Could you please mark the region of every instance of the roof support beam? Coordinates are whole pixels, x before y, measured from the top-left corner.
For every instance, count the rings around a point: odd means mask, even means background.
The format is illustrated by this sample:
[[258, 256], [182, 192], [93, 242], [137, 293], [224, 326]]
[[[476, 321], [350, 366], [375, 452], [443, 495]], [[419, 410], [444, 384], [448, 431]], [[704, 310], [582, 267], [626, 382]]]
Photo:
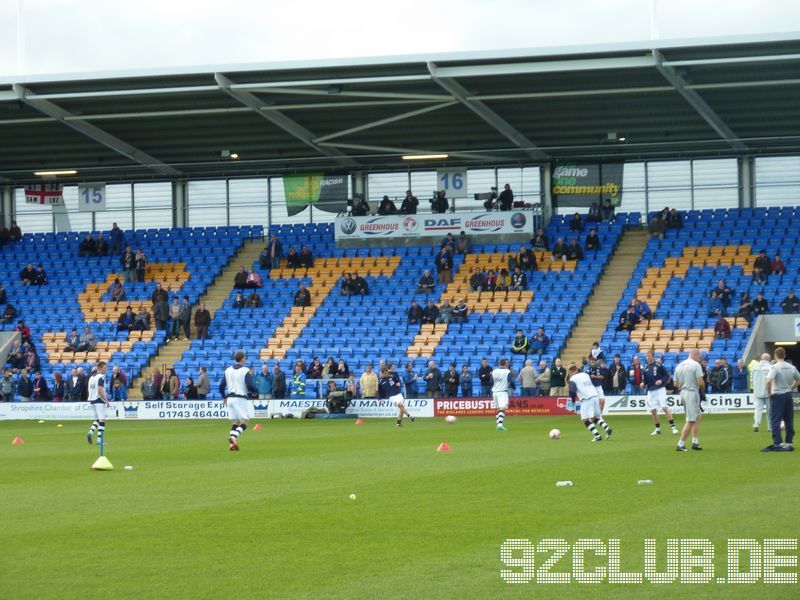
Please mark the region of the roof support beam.
[[509, 157], [503, 157], [496, 155], [481, 154], [482, 151], [453, 151], [438, 149], [434, 150], [430, 149], [395, 147], [389, 147], [369, 145], [338, 142], [321, 142], [320, 145], [330, 147], [335, 147], [372, 152], [380, 152], [390, 155], [437, 154], [444, 153], [451, 157], [492, 162], [508, 161]]
[[434, 63], [428, 62], [428, 68], [434, 81], [466, 107], [473, 112], [535, 160], [548, 160], [547, 154], [541, 150], [530, 140], [482, 102], [477, 100], [469, 100], [469, 92], [454, 80], [446, 77], [440, 77], [438, 68]]
[[734, 149], [738, 151], [747, 151], [748, 148], [719, 116], [702, 98], [696, 91], [687, 87], [687, 83], [679, 73], [672, 67], [663, 64], [663, 57], [659, 51], [654, 51], [655, 64], [656, 68], [661, 74], [699, 115], [705, 120], [712, 129]]
[[30, 98], [30, 91], [22, 85], [14, 84], [13, 88], [17, 98], [42, 113], [60, 122], [81, 134], [122, 155], [139, 164], [143, 165], [160, 174], [172, 177], [180, 176], [181, 172], [99, 128], [78, 118], [67, 111], [47, 100]]
[[299, 124], [278, 111], [270, 110], [268, 105], [250, 92], [236, 91], [231, 88], [235, 83], [221, 73], [214, 73], [215, 80], [221, 90], [242, 104], [248, 107], [264, 118], [323, 155], [334, 159], [344, 166], [349, 167], [359, 167], [358, 163], [336, 148], [324, 147], [314, 142], [316, 136], [311, 132]]

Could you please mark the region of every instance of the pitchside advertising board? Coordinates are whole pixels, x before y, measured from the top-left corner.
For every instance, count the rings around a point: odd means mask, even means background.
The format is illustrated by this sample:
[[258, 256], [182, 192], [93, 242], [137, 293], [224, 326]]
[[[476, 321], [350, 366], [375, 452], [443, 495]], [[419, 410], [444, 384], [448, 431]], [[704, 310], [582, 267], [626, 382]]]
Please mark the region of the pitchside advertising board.
[[349, 216], [337, 217], [335, 224], [335, 240], [388, 238], [427, 237], [442, 238], [449, 232], [456, 236], [462, 231], [471, 236], [494, 234], [522, 233], [533, 235], [533, 220], [530, 214], [523, 211], [500, 212], [466, 212], [437, 214], [394, 215], [357, 217]]
[[[134, 420], [227, 419], [227, 411], [221, 400], [160, 400], [132, 402], [112, 402], [109, 411], [110, 418]], [[0, 403], [0, 420], [93, 420], [94, 414], [91, 406], [88, 402], [66, 403], [16, 403]], [[467, 416], [493, 416], [495, 412], [490, 398], [439, 398], [435, 399], [406, 399], [406, 406], [414, 417]], [[275, 399], [271, 400], [252, 400], [248, 402], [250, 418], [271, 418], [278, 415], [299, 417], [303, 412], [312, 408], [324, 410], [324, 399]], [[575, 415], [567, 407], [567, 397], [512, 397], [507, 414], [523, 416], [554, 416]], [[752, 394], [710, 394], [702, 405], [706, 414], [751, 412], [755, 405]], [[350, 402], [347, 413], [364, 418], [396, 418], [397, 410], [391, 401], [375, 399], [358, 399]], [[616, 415], [647, 414], [646, 396], [608, 396], [605, 401], [604, 414]], [[668, 395], [667, 402], [673, 413], [681, 414], [685, 411], [678, 395]], [[800, 398], [795, 398], [795, 411], [800, 413]]]

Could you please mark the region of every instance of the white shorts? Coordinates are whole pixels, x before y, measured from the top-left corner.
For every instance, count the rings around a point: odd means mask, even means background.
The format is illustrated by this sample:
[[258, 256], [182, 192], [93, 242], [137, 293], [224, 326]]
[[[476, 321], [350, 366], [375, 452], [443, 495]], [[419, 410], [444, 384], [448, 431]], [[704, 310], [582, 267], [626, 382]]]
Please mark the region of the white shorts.
[[507, 409], [509, 404], [509, 397], [507, 392], [493, 392], [493, 408], [496, 410], [503, 409]]
[[248, 403], [246, 398], [230, 397], [227, 400], [227, 408], [229, 419], [232, 421], [246, 421], [249, 419], [248, 412]]
[[605, 392], [604, 392], [602, 387], [600, 386], [595, 386], [595, 389], [598, 395], [598, 398], [605, 398]]
[[649, 410], [655, 410], [667, 408], [666, 393], [666, 388], [659, 388], [647, 392], [647, 405]]
[[394, 404], [395, 406], [399, 406], [399, 405], [404, 403], [404, 398], [402, 394], [397, 394], [388, 398], [388, 400]]
[[93, 406], [95, 416], [98, 421], [105, 421], [107, 416], [107, 408], [104, 402], [98, 402], [96, 403], [92, 403], [92, 408]]
[[583, 399], [580, 404], [580, 415], [582, 420], [590, 419], [601, 416], [601, 411], [599, 399], [598, 397], [591, 397], [593, 398]]

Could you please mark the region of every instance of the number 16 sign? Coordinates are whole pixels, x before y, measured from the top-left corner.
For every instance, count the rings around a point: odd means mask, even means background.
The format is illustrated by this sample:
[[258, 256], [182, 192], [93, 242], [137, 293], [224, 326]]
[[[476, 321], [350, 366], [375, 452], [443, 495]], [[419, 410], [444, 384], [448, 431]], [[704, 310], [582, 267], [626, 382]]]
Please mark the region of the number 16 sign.
[[106, 210], [106, 187], [104, 183], [96, 183], [94, 184], [80, 184], [78, 187], [79, 212], [97, 212]]

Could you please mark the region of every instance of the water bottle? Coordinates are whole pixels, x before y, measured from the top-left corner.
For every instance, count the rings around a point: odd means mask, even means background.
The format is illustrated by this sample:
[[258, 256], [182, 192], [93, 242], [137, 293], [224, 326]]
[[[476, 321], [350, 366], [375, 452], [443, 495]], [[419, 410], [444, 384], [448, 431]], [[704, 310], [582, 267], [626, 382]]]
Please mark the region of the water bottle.
[[637, 485], [648, 485], [653, 484], [653, 480], [647, 479], [637, 480]]
[[557, 487], [563, 487], [572, 486], [574, 485], [572, 481], [558, 481], [556, 484]]

